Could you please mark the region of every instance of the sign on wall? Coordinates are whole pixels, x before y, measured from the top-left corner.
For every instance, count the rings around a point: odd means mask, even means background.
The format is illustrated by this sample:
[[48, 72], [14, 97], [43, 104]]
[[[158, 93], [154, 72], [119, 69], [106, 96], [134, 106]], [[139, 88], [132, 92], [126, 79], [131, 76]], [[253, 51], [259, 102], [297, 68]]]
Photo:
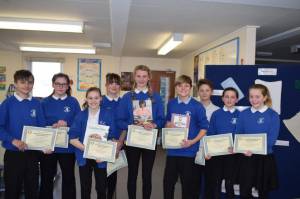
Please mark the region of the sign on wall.
[[101, 87], [101, 60], [99, 59], [88, 59], [80, 58], [78, 59], [77, 76], [77, 90], [80, 91], [85, 91], [89, 89], [87, 88], [94, 87]]

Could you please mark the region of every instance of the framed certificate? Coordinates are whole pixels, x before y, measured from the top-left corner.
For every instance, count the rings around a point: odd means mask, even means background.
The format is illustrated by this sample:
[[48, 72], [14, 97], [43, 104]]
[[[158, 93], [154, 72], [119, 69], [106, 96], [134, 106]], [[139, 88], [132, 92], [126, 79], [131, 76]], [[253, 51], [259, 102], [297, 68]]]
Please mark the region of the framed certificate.
[[190, 115], [186, 115], [178, 114], [173, 113], [172, 116], [171, 121], [176, 127], [181, 128], [189, 128], [190, 119]]
[[21, 140], [27, 144], [29, 150], [43, 150], [41, 151], [49, 150], [54, 151], [55, 144], [56, 140], [57, 131], [56, 129], [48, 128], [37, 127], [29, 126], [24, 126], [23, 129], [22, 136]]
[[162, 144], [163, 148], [168, 149], [177, 149], [182, 148], [181, 145], [181, 144], [185, 138], [186, 140], [188, 136], [188, 129], [186, 128], [163, 128], [162, 131]]
[[133, 125], [129, 125], [128, 128], [126, 145], [135, 147], [148, 149], [151, 150], [155, 150], [157, 137], [158, 131], [157, 129], [147, 130], [140, 126]]
[[212, 156], [217, 156], [230, 154], [228, 150], [229, 147], [233, 147], [233, 142], [232, 133], [226, 133], [228, 134], [223, 134], [208, 136], [203, 137], [204, 147], [205, 156], [209, 155]]
[[[55, 147], [66, 148], [68, 148], [69, 139], [68, 130], [69, 132], [69, 127], [60, 127], [55, 130], [57, 130], [57, 134], [56, 138]], [[45, 128], [52, 128], [52, 126], [48, 126]]]
[[116, 171], [120, 169], [128, 166], [128, 164], [125, 152], [124, 150], [123, 150], [119, 152], [119, 156], [114, 163], [108, 162], [107, 165], [107, 177], [109, 176]]
[[91, 138], [88, 138], [87, 145], [85, 145], [85, 147], [83, 157], [85, 158], [98, 160], [110, 162], [115, 162], [116, 156], [117, 143], [115, 142], [107, 141], [103, 141], [99, 139], [93, 138], [89, 137]]
[[245, 153], [246, 151], [250, 151], [254, 154], [259, 154], [266, 155], [267, 153], [267, 137], [266, 133], [263, 133], [259, 134], [236, 134], [235, 137], [234, 143], [234, 147], [233, 149], [234, 153]]

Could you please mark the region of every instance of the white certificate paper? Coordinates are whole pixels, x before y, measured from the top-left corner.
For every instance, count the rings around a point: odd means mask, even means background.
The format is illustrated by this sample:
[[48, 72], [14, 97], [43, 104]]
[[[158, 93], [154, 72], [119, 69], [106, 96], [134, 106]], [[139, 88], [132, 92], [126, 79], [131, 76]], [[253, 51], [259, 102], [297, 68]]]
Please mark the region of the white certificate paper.
[[128, 166], [128, 164], [125, 152], [124, 150], [123, 150], [119, 152], [119, 156], [118, 157], [114, 163], [108, 162], [107, 165], [107, 177], [109, 176], [116, 171], [120, 169]]
[[162, 131], [162, 142], [163, 148], [168, 149], [177, 149], [182, 148], [181, 143], [182, 145], [183, 140], [187, 139], [188, 135], [188, 129], [186, 128], [163, 128]]
[[235, 135], [234, 144], [234, 150], [233, 148], [234, 153], [244, 153], [248, 151], [250, 151], [254, 154], [259, 154], [266, 155], [267, 153], [267, 137], [266, 133], [263, 133], [259, 134], [237, 134]]
[[110, 162], [115, 162], [116, 151], [117, 147], [117, 143], [115, 142], [107, 141], [103, 141], [99, 139], [93, 138], [89, 137], [91, 138], [88, 138], [87, 145], [85, 145], [85, 147], [83, 157], [85, 158], [98, 160]]
[[91, 135], [96, 134], [100, 136], [102, 141], [107, 141], [107, 139], [109, 131], [109, 126], [103, 125], [88, 125], [86, 128], [85, 137], [84, 135], [84, 140], [83, 144], [86, 145], [88, 139]]
[[209, 155], [212, 156], [226, 155], [230, 154], [228, 150], [229, 147], [233, 147], [233, 144], [232, 133], [226, 133], [228, 134], [223, 134], [208, 136], [203, 137], [204, 147], [205, 156]]
[[55, 129], [46, 128], [29, 126], [23, 126], [22, 138], [21, 140], [27, 144], [29, 150], [43, 150], [41, 151], [49, 150], [54, 151], [55, 144], [56, 140], [57, 130]]
[[157, 137], [158, 131], [157, 129], [147, 130], [140, 126], [133, 125], [129, 125], [128, 128], [127, 139], [126, 144], [129, 146], [148, 149], [153, 150], [155, 150]]
[[[58, 127], [60, 128], [56, 128], [57, 132], [56, 140], [55, 145], [55, 147], [66, 148], [68, 148], [69, 139], [68, 130], [69, 132], [69, 127]], [[52, 126], [48, 126], [45, 128], [52, 128]]]

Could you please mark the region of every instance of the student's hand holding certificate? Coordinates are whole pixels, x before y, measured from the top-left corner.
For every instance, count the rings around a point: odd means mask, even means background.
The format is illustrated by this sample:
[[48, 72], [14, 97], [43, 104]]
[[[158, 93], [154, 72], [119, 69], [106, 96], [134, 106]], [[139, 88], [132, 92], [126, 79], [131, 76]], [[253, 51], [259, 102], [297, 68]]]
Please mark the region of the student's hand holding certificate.
[[12, 142], [12, 144], [16, 147], [21, 151], [24, 151], [27, 147], [26, 143], [20, 140], [16, 139], [15, 138]]
[[193, 144], [192, 140], [184, 139], [182, 143], [181, 144], [182, 148], [187, 148], [193, 145]]

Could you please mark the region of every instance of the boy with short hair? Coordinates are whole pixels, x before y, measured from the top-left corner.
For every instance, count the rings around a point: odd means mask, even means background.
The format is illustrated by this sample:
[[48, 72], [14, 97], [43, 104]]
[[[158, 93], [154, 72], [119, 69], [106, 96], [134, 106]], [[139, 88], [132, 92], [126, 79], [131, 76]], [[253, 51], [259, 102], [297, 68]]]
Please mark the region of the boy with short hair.
[[174, 187], [177, 181], [178, 176], [180, 177], [182, 184], [182, 198], [195, 198], [194, 195], [195, 189], [200, 189], [200, 187], [193, 186], [194, 178], [200, 176], [195, 176], [194, 172], [196, 167], [194, 160], [199, 147], [199, 140], [205, 135], [208, 128], [208, 122], [206, 117], [205, 110], [201, 103], [190, 96], [190, 94], [192, 87], [192, 82], [191, 78], [185, 75], [181, 75], [175, 82], [175, 87], [178, 97], [175, 98], [169, 101], [167, 109], [167, 115], [166, 117], [167, 121], [166, 128], [173, 128], [177, 126], [171, 121], [172, 115], [180, 115], [180, 117], [188, 117], [183, 121], [188, 121], [185, 126], [188, 130], [188, 138], [182, 141], [180, 149], [167, 149], [167, 157], [164, 178], [164, 199], [174, 199]]
[[31, 72], [27, 70], [20, 70], [15, 72], [14, 77], [14, 82], [16, 89], [14, 95], [4, 100], [0, 107], [0, 139], [4, 148], [6, 149], [4, 157], [4, 172], [5, 194], [5, 198], [10, 199], [19, 199], [24, 183], [25, 199], [38, 199], [38, 183], [39, 173], [38, 165], [39, 151], [26, 150], [27, 146], [21, 139], [24, 125], [31, 126], [45, 127], [45, 122], [44, 115], [42, 111], [40, 102], [32, 97], [31, 93], [34, 83], [34, 78]]

